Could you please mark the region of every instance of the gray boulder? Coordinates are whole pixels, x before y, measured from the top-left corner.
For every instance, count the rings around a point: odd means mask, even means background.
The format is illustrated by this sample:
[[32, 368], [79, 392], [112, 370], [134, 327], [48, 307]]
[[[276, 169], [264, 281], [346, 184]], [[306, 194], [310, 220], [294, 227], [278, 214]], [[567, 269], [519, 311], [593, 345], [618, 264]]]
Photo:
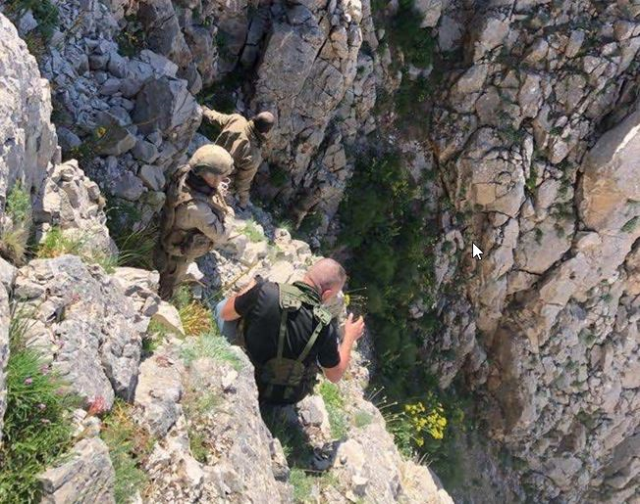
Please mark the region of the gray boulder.
[[42, 484], [42, 497], [41, 504], [74, 504], [88, 502], [92, 502], [108, 504], [115, 503], [114, 491], [115, 473], [106, 444], [98, 437], [80, 440], [72, 449], [68, 459], [61, 466], [49, 469], [39, 477]]
[[162, 132], [164, 136], [168, 137], [176, 144], [186, 147], [201, 122], [202, 113], [194, 97], [190, 94], [186, 81], [163, 77], [148, 82], [137, 95], [135, 108], [133, 112], [134, 121], [139, 127], [139, 131], [144, 134], [150, 134], [156, 131]]
[[101, 267], [84, 264], [78, 257], [66, 255], [53, 259], [35, 260], [19, 270], [15, 286], [15, 299], [23, 304], [32, 322], [26, 336], [28, 344], [39, 348], [45, 357], [68, 383], [70, 388], [89, 404], [102, 398], [110, 409], [116, 394], [125, 399], [131, 399], [136, 386], [141, 350], [141, 335], [136, 326], [136, 313], [119, 284], [105, 274]]
[[42, 79], [35, 59], [30, 54], [24, 41], [20, 39], [14, 26], [4, 15], [0, 14], [0, 60], [2, 64], [0, 75], [0, 88], [2, 92], [0, 103], [0, 144], [2, 148], [0, 159], [0, 219], [3, 212], [5, 199], [9, 188], [19, 181], [29, 190], [33, 187], [37, 193], [45, 178], [47, 167], [56, 155], [56, 132], [50, 121], [51, 109], [50, 93], [48, 83]]

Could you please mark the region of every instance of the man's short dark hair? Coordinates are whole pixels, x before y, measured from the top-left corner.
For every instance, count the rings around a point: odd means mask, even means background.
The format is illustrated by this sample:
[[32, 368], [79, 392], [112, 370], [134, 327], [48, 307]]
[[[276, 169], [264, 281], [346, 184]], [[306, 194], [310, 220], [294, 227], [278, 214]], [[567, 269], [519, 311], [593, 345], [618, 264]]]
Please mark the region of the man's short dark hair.
[[258, 132], [262, 134], [266, 134], [270, 132], [273, 127], [275, 123], [275, 119], [272, 113], [264, 111], [266, 112], [261, 112], [252, 118], [255, 127]]

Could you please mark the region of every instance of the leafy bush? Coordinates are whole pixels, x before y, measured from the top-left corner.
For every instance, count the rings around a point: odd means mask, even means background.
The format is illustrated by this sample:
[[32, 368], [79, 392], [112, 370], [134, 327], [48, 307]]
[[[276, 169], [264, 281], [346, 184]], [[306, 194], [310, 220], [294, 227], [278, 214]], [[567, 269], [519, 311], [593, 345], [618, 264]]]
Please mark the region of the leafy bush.
[[118, 504], [128, 502], [137, 492], [142, 490], [148, 482], [149, 478], [143, 467], [146, 460], [153, 448], [154, 440], [147, 430], [135, 423], [131, 417], [130, 406], [120, 400], [116, 400], [110, 413], [104, 418], [102, 426], [101, 437], [109, 448], [110, 456], [115, 473], [115, 499]]
[[404, 389], [416, 382], [408, 376], [417, 360], [418, 348], [426, 337], [424, 328], [410, 326], [408, 320], [409, 306], [415, 299], [422, 298], [429, 304], [434, 281], [432, 249], [437, 235], [431, 228], [414, 184], [410, 183], [407, 173], [400, 161], [400, 154], [392, 152], [383, 156], [373, 156], [369, 161], [363, 156], [356, 169], [340, 211], [343, 228], [337, 244], [351, 248], [353, 260], [349, 263], [351, 289], [366, 293], [367, 322], [373, 329], [376, 349], [381, 365], [381, 379], [389, 394], [396, 397], [406, 395]]
[[0, 448], [0, 502], [11, 503], [39, 502], [40, 486], [37, 477], [47, 467], [55, 463], [70, 448], [72, 441], [72, 431], [70, 415], [77, 402], [74, 397], [62, 393], [65, 384], [43, 359], [37, 351], [24, 345], [24, 336], [29, 325], [23, 313], [19, 312], [13, 314], [9, 329], [10, 343], [10, 355], [7, 368], [7, 408], [4, 419], [3, 442]]
[[400, 0], [397, 12], [388, 25], [389, 35], [389, 39], [393, 45], [400, 48], [404, 54], [406, 63], [411, 64], [419, 68], [425, 68], [432, 64], [435, 41], [431, 34], [429, 28], [421, 28], [422, 16], [414, 9], [414, 0]]

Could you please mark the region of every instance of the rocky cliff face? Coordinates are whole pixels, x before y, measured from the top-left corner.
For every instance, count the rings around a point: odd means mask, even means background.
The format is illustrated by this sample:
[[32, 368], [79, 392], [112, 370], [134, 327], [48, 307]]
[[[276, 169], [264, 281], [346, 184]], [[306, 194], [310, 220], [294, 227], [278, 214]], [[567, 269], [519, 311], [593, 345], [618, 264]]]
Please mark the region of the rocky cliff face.
[[[440, 24], [439, 39], [442, 48], [463, 51], [463, 62], [444, 77], [450, 87], [434, 110], [433, 151], [449, 197], [467, 225], [464, 236], [485, 251], [484, 259], [477, 263], [467, 256], [458, 266], [459, 278], [467, 278], [458, 334], [451, 345], [471, 384], [494, 398], [490, 419], [492, 435], [528, 463], [527, 478], [546, 500], [632, 502], [639, 484], [630, 453], [638, 431], [638, 339], [635, 313], [636, 281], [633, 266], [638, 235], [635, 180], [637, 53], [640, 44], [637, 7], [627, 4], [508, 2], [488, 4], [474, 13], [464, 12], [453, 3], [449, 5]], [[475, 320], [477, 341], [466, 331], [469, 312]], [[442, 46], [453, 33], [456, 38], [449, 48]], [[449, 362], [445, 377], [456, 373]]]
[[[281, 444], [265, 424], [258, 404], [252, 366], [242, 351], [215, 334], [186, 337], [177, 309], [159, 300], [157, 272], [115, 266], [99, 259], [116, 251], [105, 224], [105, 200], [74, 159], [61, 163], [51, 113], [49, 89], [12, 24], [0, 13], [2, 77], [10, 84], [2, 100], [7, 112], [2, 132], [3, 146], [20, 146], [20, 150], [3, 152], [0, 174], [5, 182], [0, 219], [12, 213], [4, 195], [26, 188], [37, 241], [51, 248], [50, 237], [57, 232], [72, 248], [72, 255], [51, 250], [17, 268], [0, 258], [0, 392], [0, 418], [5, 417], [6, 369], [15, 388], [15, 366], [8, 365], [10, 346], [23, 356], [26, 349], [39, 355], [41, 366], [17, 385], [27, 388], [54, 375], [64, 384], [54, 395], [73, 396], [79, 408], [61, 419], [73, 426], [67, 455], [38, 474], [41, 502], [289, 502], [315, 499], [324, 502], [453, 502], [428, 468], [400, 455], [380, 413], [364, 395], [369, 373], [357, 355], [349, 379], [332, 391], [331, 400], [341, 402], [339, 411], [320, 390], [299, 406], [278, 411], [270, 427], [286, 440], [286, 432], [296, 430], [306, 441], [285, 450], [307, 450], [309, 458], [296, 463], [312, 464], [320, 477], [307, 476], [299, 467], [290, 467]], [[281, 281], [298, 278], [316, 258], [307, 243], [292, 239], [287, 230], [274, 228], [267, 215], [258, 213], [270, 231], [271, 241], [258, 224], [230, 216], [231, 238], [225, 249], [202, 261], [210, 285], [218, 285], [223, 295], [257, 273]], [[105, 111], [90, 68], [106, 68], [118, 58], [87, 38], [77, 39], [73, 29], [108, 35], [120, 10], [109, 11], [104, 3], [59, 4], [62, 23], [74, 16], [75, 24], [41, 57], [58, 89], [77, 106], [74, 121], [83, 121], [82, 107], [91, 107], [91, 118]], [[190, 119], [196, 123], [200, 113], [181, 115], [195, 103], [186, 90], [194, 84], [177, 77], [176, 65], [149, 50], [139, 60], [122, 63], [151, 71], [135, 98], [147, 110], [155, 108], [146, 101], [161, 100], [159, 127], [172, 138], [170, 151], [180, 158], [181, 141], [190, 141]], [[136, 130], [122, 125], [98, 135], [110, 153], [88, 162], [92, 168], [115, 162], [119, 170], [133, 159], [118, 150], [129, 145], [137, 152], [144, 141]], [[144, 447], [130, 466], [122, 467], [122, 458], [134, 441]], [[140, 4], [140, 17], [151, 16], [159, 6]], [[171, 57], [188, 52], [182, 44], [175, 50], [164, 48]], [[76, 140], [61, 126], [61, 142]], [[130, 487], [141, 470], [145, 485]], [[148, 38], [164, 36], [146, 27]], [[12, 436], [0, 450], [20, 441]], [[0, 498], [8, 497], [0, 477]], [[189, 61], [178, 72], [193, 72]], [[49, 429], [50, 420], [42, 419], [40, 429]], [[43, 402], [34, 406], [41, 412], [48, 408]], [[114, 424], [127, 426], [114, 434]], [[151, 341], [163, 336], [157, 348]], [[29, 86], [38, 82], [37, 95]], [[126, 189], [136, 185], [129, 178]], [[14, 340], [8, 345], [9, 329]]]
[[[637, 324], [639, 207], [637, 176], [639, 10], [632, 2], [493, 1], [475, 5], [454, 1], [418, 1], [413, 4], [433, 48], [433, 62], [417, 67], [380, 25], [404, 7], [393, 2], [373, 13], [369, 1], [254, 2], [98, 0], [53, 2], [60, 14], [49, 44], [35, 47], [43, 74], [52, 83], [57, 133], [65, 157], [80, 157], [82, 167], [114, 205], [136, 208], [136, 226], [150, 221], [163, 203], [165, 179], [185, 158], [201, 121], [198, 102], [230, 86], [235, 109], [248, 114], [266, 107], [276, 115], [279, 125], [255, 184], [263, 198], [277, 202], [294, 223], [315, 212], [319, 235], [336, 224], [334, 217], [363, 146], [398, 145], [414, 182], [429, 195], [424, 203], [438, 219], [442, 236], [436, 250], [437, 311], [443, 323], [439, 337], [425, 342], [425, 355], [444, 389], [458, 376], [490, 405], [486, 410], [491, 436], [523, 461], [522, 476], [539, 500], [565, 502], [633, 502], [638, 499], [638, 465], [640, 362]], [[112, 247], [104, 226], [104, 203], [97, 189], [73, 162], [60, 166], [48, 101], [33, 59], [27, 56], [11, 25], [0, 15], [4, 57], [0, 62], [7, 106], [0, 131], [5, 141], [0, 167], [0, 203], [17, 179], [33, 191], [41, 233], [55, 225], [97, 236], [93, 248], [108, 250]], [[185, 367], [179, 363], [177, 341], [163, 349], [171, 366], [147, 359], [136, 372], [142, 392], [141, 421], [164, 434], [150, 471], [165, 482], [156, 491], [179, 498], [246, 496], [240, 486], [222, 486], [217, 460], [196, 461], [185, 447], [189, 421], [179, 399], [210, 362]], [[357, 472], [336, 470], [351, 482], [341, 490], [421, 500], [407, 488], [387, 486], [402, 463], [389, 454], [387, 468], [376, 473], [357, 452]], [[242, 238], [214, 261], [223, 272], [220, 286], [247, 275], [245, 268], [271, 258], [271, 247]], [[134, 385], [105, 362], [124, 358], [102, 346], [113, 336], [98, 319], [92, 354], [108, 401], [117, 393], [126, 398]], [[155, 300], [148, 282], [144, 289], [129, 285], [129, 294], [146, 292], [138, 302], [144, 314], [109, 314], [134, 325], [110, 343], [136, 361], [140, 321], [151, 316]], [[263, 448], [254, 458], [268, 470], [257, 484], [266, 494], [288, 495], [277, 447]], [[305, 245], [283, 239], [285, 251], [273, 265], [277, 279], [288, 279], [312, 255]], [[82, 285], [110, 285], [111, 280], [70, 261], [63, 261]], [[27, 13], [15, 20], [24, 39], [31, 40], [44, 22]], [[405, 92], [409, 87], [410, 111], [382, 107], [383, 95]], [[252, 406], [247, 406], [256, 421], [246, 426], [249, 436], [268, 441]], [[41, 329], [49, 338], [62, 322], [41, 313]], [[357, 446], [373, 457], [359, 432], [339, 449]], [[74, 304], [52, 293], [53, 314]], [[14, 285], [15, 270], [1, 264], [3, 285]], [[468, 250], [473, 241], [485, 252], [482, 262], [472, 261]], [[149, 377], [162, 374], [167, 390], [156, 394]], [[417, 301], [410, 316], [419, 319], [431, 307]], [[0, 288], [0, 318], [8, 316], [8, 297]], [[247, 377], [240, 373], [238, 389], [253, 395]], [[225, 442], [208, 422], [205, 435]], [[212, 278], [211, 259], [201, 267]], [[422, 469], [413, 467], [400, 472], [419, 475]], [[50, 262], [26, 266], [32, 273]], [[237, 463], [223, 456], [221, 468]], [[383, 446], [389, 440], [374, 426]], [[225, 398], [225, 374], [218, 385]]]

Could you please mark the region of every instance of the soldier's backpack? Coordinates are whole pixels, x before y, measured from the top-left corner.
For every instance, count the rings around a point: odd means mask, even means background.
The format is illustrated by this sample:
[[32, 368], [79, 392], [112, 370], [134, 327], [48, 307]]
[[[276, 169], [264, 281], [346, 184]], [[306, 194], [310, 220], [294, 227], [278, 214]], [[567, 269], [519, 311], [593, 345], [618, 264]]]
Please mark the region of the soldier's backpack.
[[[268, 361], [257, 369], [256, 376], [262, 399], [269, 401], [274, 399], [276, 387], [283, 388], [282, 399], [276, 402], [296, 403], [303, 399], [311, 390], [317, 371], [317, 366], [306, 366], [304, 362], [323, 329], [329, 325], [332, 317], [330, 312], [323, 307], [316, 301], [295, 285], [279, 284], [279, 301], [282, 312], [280, 323], [276, 357]], [[291, 314], [301, 309], [304, 304], [313, 309], [313, 318], [316, 325], [304, 349], [296, 359], [291, 359], [283, 357], [284, 345], [287, 336], [287, 322]]]

